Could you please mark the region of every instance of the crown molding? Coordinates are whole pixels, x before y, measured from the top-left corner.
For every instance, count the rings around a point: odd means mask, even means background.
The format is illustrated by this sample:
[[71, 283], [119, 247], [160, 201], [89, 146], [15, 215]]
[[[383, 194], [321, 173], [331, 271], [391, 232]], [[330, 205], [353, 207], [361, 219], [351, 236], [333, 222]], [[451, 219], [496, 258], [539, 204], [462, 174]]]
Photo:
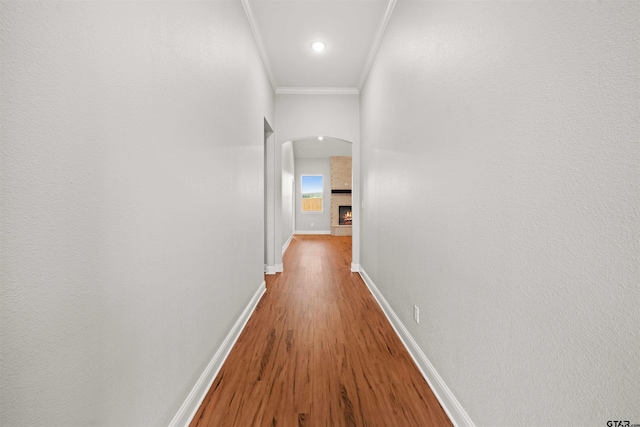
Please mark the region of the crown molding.
[[369, 52], [358, 86], [358, 91], [362, 90], [362, 88], [367, 78], [374, 59], [377, 54], [381, 40], [387, 27], [393, 11], [396, 4], [397, 0], [389, 0], [386, 10], [381, 20]]
[[306, 95], [313, 94], [315, 95], [319, 94], [324, 95], [359, 95], [359, 90], [354, 87], [278, 87], [275, 92], [277, 94], [301, 94]]
[[261, 34], [261, 33], [248, 0], [241, 0], [244, 9], [257, 45], [260, 54], [262, 59], [265, 70], [273, 90], [275, 91], [278, 86], [271, 67]]

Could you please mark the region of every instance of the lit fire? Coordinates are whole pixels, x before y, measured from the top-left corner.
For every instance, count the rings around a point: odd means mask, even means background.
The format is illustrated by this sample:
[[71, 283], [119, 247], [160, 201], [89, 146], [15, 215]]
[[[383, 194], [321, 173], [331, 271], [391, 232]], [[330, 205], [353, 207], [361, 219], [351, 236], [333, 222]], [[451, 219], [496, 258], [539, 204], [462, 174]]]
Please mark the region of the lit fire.
[[344, 214], [343, 219], [345, 223], [347, 222], [351, 222], [352, 220], [352, 213], [353, 212], [349, 211]]

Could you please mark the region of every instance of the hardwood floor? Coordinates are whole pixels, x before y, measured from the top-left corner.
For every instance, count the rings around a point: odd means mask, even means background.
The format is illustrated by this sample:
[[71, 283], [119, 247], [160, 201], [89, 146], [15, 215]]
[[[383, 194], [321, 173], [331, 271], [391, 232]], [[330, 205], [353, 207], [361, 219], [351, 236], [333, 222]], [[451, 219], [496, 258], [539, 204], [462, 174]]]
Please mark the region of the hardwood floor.
[[357, 273], [350, 273], [351, 251], [351, 237], [295, 235], [284, 257], [285, 273], [267, 277], [267, 290], [215, 380], [191, 424], [195, 426], [448, 426], [452, 425], [376, 302]]

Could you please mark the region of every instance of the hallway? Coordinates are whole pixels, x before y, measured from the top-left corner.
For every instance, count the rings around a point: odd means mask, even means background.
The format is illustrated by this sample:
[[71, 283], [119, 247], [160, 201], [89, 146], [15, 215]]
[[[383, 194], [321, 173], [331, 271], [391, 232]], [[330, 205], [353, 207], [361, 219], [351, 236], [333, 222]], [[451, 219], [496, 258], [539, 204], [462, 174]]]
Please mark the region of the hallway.
[[[424, 375], [452, 424], [459, 426], [602, 426], [615, 419], [640, 424], [640, 132], [640, 1], [430, 0], [47, 1], [0, 0], [0, 426], [113, 427], [215, 425], [439, 425], [447, 422], [420, 373]], [[352, 178], [333, 186], [330, 163], [311, 150], [296, 163], [296, 144], [350, 142]], [[322, 236], [331, 232], [330, 198], [350, 188], [352, 216], [352, 240]], [[323, 175], [323, 213], [302, 214], [302, 176]], [[204, 410], [193, 419], [206, 396]]]
[[196, 426], [264, 426], [269, 425], [288, 426], [301, 425], [316, 426], [449, 426], [450, 422], [373, 297], [358, 274], [350, 272], [351, 238], [315, 235], [296, 235], [284, 256], [285, 273], [267, 277], [267, 290], [218, 375], [191, 425]]

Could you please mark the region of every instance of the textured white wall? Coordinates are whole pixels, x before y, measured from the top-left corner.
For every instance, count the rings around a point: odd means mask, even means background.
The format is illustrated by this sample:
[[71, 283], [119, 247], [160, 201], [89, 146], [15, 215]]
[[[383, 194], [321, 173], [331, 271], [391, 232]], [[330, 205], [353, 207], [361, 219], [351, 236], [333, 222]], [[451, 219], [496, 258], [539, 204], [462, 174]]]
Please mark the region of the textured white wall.
[[295, 166], [293, 144], [290, 140], [282, 144], [282, 232], [282, 245], [286, 244], [293, 234], [293, 228], [295, 213], [295, 196], [293, 187], [295, 179]]
[[[295, 158], [296, 176], [296, 231], [327, 232], [331, 232], [330, 221], [331, 194], [330, 181], [331, 172], [330, 163], [330, 159], [328, 158]], [[301, 175], [323, 175], [323, 213], [301, 213]]]
[[[640, 120], [640, 2], [502, 2], [401, 2], [397, 4], [361, 97], [361, 129], [364, 199], [361, 264], [410, 331], [432, 363], [477, 425], [604, 425], [613, 418], [640, 422], [640, 265], [640, 160], [639, 128]], [[412, 321], [412, 304], [421, 308], [421, 324]]]
[[14, 426], [167, 425], [262, 281], [263, 240], [263, 115], [273, 123], [273, 95], [240, 2], [0, 2], [0, 33], [1, 201], [1, 377], [0, 424]]
[[276, 98], [276, 116], [278, 120], [278, 125], [276, 130], [276, 141], [283, 142], [307, 137], [326, 136], [346, 140], [356, 144], [359, 140], [359, 95], [288, 95], [278, 94]]

